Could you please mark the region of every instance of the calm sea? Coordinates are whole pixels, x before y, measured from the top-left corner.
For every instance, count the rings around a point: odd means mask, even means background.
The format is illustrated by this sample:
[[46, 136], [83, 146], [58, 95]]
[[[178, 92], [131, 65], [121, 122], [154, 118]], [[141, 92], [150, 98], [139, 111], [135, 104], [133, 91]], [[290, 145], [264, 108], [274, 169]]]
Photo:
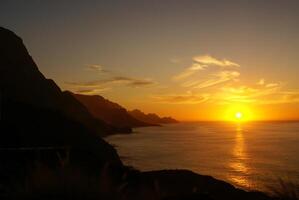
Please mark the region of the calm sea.
[[110, 143], [115, 145], [124, 163], [133, 166], [138, 169], [143, 170], [178, 169], [188, 169], [201, 174], [211, 175], [216, 178], [224, 180], [231, 183], [237, 187], [248, 189], [266, 190], [280, 179], [297, 183], [299, 182], [299, 123], [291, 122], [248, 122], [240, 124], [224, 122], [194, 122], [190, 123], [182, 123], [158, 127], [136, 128], [133, 134], [125, 135], [114, 135], [105, 139]]

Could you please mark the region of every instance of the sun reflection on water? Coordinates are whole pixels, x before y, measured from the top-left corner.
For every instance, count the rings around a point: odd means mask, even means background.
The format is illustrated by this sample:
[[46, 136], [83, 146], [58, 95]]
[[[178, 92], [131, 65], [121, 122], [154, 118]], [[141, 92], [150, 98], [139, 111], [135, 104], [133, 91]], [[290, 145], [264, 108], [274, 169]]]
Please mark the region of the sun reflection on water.
[[242, 124], [237, 124], [235, 139], [235, 145], [232, 152], [234, 158], [230, 164], [229, 165], [233, 172], [229, 177], [230, 180], [236, 185], [247, 188], [250, 188], [250, 184], [247, 178], [248, 172], [249, 174], [249, 169], [245, 162], [247, 158], [247, 156], [245, 150], [245, 145]]

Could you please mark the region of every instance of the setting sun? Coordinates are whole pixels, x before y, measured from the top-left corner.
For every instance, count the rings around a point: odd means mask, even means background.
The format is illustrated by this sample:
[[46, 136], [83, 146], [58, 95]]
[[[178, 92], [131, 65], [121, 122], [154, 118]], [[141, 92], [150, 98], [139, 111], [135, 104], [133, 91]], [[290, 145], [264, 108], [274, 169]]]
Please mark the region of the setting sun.
[[225, 120], [230, 121], [251, 121], [255, 119], [253, 115], [252, 108], [246, 105], [232, 105], [227, 108], [225, 116]]
[[243, 113], [241, 112], [237, 112], [235, 113], [235, 117], [237, 120], [241, 120], [243, 117]]
[[240, 112], [236, 112], [235, 116], [236, 116], [237, 119], [241, 119], [243, 116], [244, 115]]

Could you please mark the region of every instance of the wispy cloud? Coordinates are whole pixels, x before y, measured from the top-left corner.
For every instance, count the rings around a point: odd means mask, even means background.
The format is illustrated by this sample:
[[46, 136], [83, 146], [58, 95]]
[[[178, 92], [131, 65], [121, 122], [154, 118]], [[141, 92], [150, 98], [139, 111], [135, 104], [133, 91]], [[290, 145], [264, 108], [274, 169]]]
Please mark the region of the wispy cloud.
[[83, 82], [76, 81], [70, 82], [72, 81], [65, 82], [66, 85], [71, 88], [70, 90], [83, 94], [95, 94], [110, 90], [118, 86], [122, 86], [134, 88], [146, 87], [149, 86], [157, 84], [152, 80], [148, 78], [134, 78], [126, 76], [117, 75], [118, 73], [108, 70], [104, 69], [104, 67], [100, 65], [86, 65], [85, 68], [86, 70], [99, 72], [100, 73], [105, 73], [106, 78], [92, 81], [81, 81]]
[[87, 65], [85, 66], [87, 70], [96, 71], [102, 73], [106, 73], [110, 72], [110, 71], [103, 68], [103, 66], [95, 64], [91, 64], [93, 65]]
[[226, 59], [218, 59], [213, 57], [209, 55], [200, 55], [202, 56], [197, 56], [193, 57], [192, 62], [193, 62], [191, 66], [186, 69], [182, 72], [178, 74], [173, 77], [174, 80], [182, 80], [187, 78], [193, 75], [199, 71], [202, 70], [204, 70], [210, 66], [217, 66], [222, 68], [231, 67], [239, 67], [240, 65], [236, 63]]
[[111, 89], [112, 88], [92, 88], [90, 89], [80, 89], [76, 90], [76, 93], [81, 94], [92, 95], [104, 92]]
[[181, 80], [186, 78], [189, 77], [194, 74], [199, 70], [203, 70], [208, 67], [207, 65], [203, 65], [199, 63], [193, 63], [192, 66], [191, 66], [184, 71], [177, 75], [172, 78], [175, 80]]
[[142, 87], [152, 85], [156, 83], [150, 79], [139, 79], [127, 77], [119, 76], [115, 77], [114, 76], [111, 80], [113, 84], [113, 82], [117, 83], [117, 82], [126, 84], [127, 86], [136, 87]]
[[225, 59], [218, 59], [209, 55], [200, 55], [202, 56], [197, 56], [193, 58], [194, 61], [202, 64], [209, 65], [214, 65], [222, 67], [240, 67], [240, 65], [232, 61]]
[[236, 71], [221, 71], [217, 73], [213, 75], [214, 76], [210, 79], [196, 84], [191, 86], [195, 89], [200, 89], [210, 87], [217, 85], [221, 83], [224, 83], [231, 80], [237, 80], [237, 79], [240, 75], [240, 73]]
[[156, 95], [152, 96], [153, 100], [158, 103], [179, 104], [199, 104], [205, 102], [212, 102], [220, 104], [252, 103], [257, 104], [276, 104], [299, 103], [299, 90], [292, 91], [283, 89], [283, 83], [271, 83], [271, 88], [265, 80], [263, 85], [254, 84], [251, 86], [241, 85], [243, 86], [228, 86], [232, 84], [230, 84], [209, 92], [210, 93], [200, 93], [188, 92], [181, 94], [170, 94]]
[[261, 79], [256, 83], [259, 85], [264, 85], [265, 83], [265, 79], [261, 78], [263, 79]]
[[107, 79], [95, 81], [81, 82], [67, 82], [65, 83], [72, 86], [83, 87], [101, 87], [115, 85], [122, 85], [132, 87], [142, 87], [152, 85], [156, 83], [150, 79], [140, 79], [127, 77], [121, 76], [116, 76], [108, 79]]
[[202, 103], [208, 100], [209, 98], [209, 94], [197, 94], [187, 93], [185, 94], [174, 94], [160, 95], [156, 95], [152, 96], [153, 100], [156, 102], [160, 103], [179, 104], [197, 104]]
[[218, 100], [224, 102], [228, 102], [249, 103], [254, 102], [257, 104], [263, 104], [286, 103], [290, 103], [299, 100], [299, 92], [292, 92], [284, 91], [283, 88], [283, 84], [281, 83], [273, 83], [267, 84], [265, 80], [263, 80], [263, 84], [259, 84], [254, 86], [250, 86], [228, 87], [223, 87], [221, 88], [222, 92], [218, 94]]
[[277, 83], [268, 83], [270, 84], [266, 84], [267, 89], [268, 88], [271, 88], [279, 86], [279, 84]]

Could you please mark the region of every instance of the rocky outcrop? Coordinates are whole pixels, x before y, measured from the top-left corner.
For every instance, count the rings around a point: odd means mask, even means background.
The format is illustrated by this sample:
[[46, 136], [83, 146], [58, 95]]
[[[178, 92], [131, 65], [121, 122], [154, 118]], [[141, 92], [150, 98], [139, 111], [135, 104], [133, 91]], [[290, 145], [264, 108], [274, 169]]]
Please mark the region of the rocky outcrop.
[[156, 187], [162, 196], [162, 198], [169, 199], [201, 199], [222, 200], [226, 199], [233, 200], [271, 200], [268, 196], [263, 193], [259, 192], [247, 192], [243, 190], [236, 188], [230, 184], [220, 180], [218, 180], [210, 176], [200, 175], [187, 170], [162, 170], [160, 171], [156, 171], [146, 172], [142, 173], [141, 177], [145, 182], [149, 182], [156, 183]]
[[133, 117], [141, 121], [147, 122], [148, 123], [159, 124], [163, 124], [178, 123], [178, 121], [170, 117], [160, 117], [156, 114], [152, 113], [146, 114], [141, 111], [137, 109], [136, 109], [129, 112]]
[[85, 106], [94, 117], [106, 122], [107, 123], [111, 125], [120, 129], [127, 128], [133, 128], [137, 127], [152, 126], [156, 124], [153, 124], [141, 121], [135, 118], [128, 113], [127, 110], [118, 104], [110, 101], [101, 96], [97, 95], [91, 95], [93, 96], [88, 95], [74, 94], [72, 95]]

